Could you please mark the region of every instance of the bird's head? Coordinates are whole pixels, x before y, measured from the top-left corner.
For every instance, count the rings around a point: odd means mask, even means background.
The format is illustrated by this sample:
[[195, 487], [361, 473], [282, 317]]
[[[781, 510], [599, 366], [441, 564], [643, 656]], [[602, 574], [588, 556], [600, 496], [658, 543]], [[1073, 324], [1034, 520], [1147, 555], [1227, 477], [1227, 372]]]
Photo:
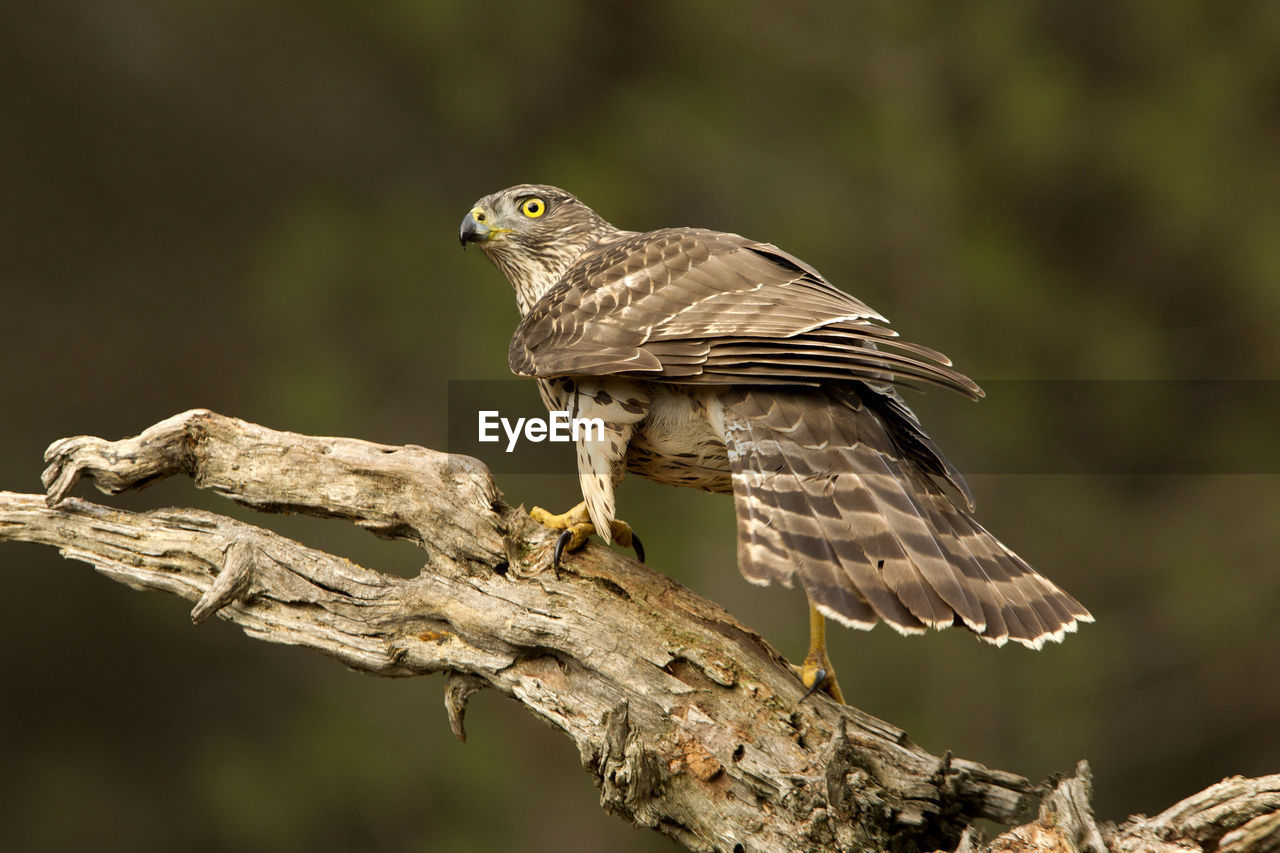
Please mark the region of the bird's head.
[[477, 244], [508, 278], [515, 288], [523, 313], [554, 283], [583, 252], [616, 230], [570, 193], [552, 186], [523, 184], [494, 193], [479, 199], [463, 219], [459, 234], [462, 246]]

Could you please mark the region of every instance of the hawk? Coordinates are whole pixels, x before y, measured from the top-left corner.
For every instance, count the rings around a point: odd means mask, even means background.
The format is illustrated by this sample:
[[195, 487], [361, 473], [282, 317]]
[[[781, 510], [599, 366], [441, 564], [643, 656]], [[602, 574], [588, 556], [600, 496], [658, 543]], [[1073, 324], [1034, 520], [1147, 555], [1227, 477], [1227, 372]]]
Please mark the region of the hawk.
[[522, 318], [508, 348], [512, 372], [535, 378], [547, 409], [605, 422], [604, 440], [585, 431], [575, 446], [583, 503], [560, 516], [535, 508], [534, 519], [564, 531], [556, 549], [579, 547], [591, 533], [640, 549], [629, 527], [615, 517], [615, 491], [626, 471], [657, 481], [735, 496], [738, 569], [753, 584], [800, 582], [810, 604], [810, 648], [798, 675], [809, 692], [821, 688], [843, 702], [825, 647], [825, 617], [862, 630], [882, 622], [907, 635], [960, 624], [996, 646], [1012, 640], [1036, 649], [1093, 619], [1088, 611], [985, 530], [972, 516], [973, 496], [959, 472], [944, 458], [897, 391], [936, 385], [978, 399], [983, 391], [937, 351], [900, 339], [878, 312], [827, 282], [814, 267], [774, 246], [730, 233], [684, 226], [640, 233], [618, 229], [562, 188], [521, 184], [479, 199], [461, 223], [461, 245], [476, 243], [512, 284]]

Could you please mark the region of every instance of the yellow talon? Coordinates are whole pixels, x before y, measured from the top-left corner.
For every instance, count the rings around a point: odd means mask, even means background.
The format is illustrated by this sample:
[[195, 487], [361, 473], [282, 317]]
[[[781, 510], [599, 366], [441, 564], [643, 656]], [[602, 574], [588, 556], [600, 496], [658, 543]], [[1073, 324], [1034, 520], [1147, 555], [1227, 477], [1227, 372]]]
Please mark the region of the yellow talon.
[[583, 501], [568, 511], [559, 515], [553, 514], [543, 508], [535, 506], [530, 512], [530, 516], [537, 522], [554, 529], [565, 530], [582, 523], [590, 523], [586, 502]]
[[[596, 530], [590, 519], [585, 500], [563, 514], [556, 515], [540, 507], [535, 507], [529, 512], [532, 519], [545, 526], [564, 531], [558, 541], [553, 557], [553, 568], [558, 568], [562, 552], [578, 550]], [[639, 538], [627, 523], [615, 519], [610, 522], [610, 532], [612, 541], [624, 547], [633, 547], [640, 561], [644, 562], [644, 550]]]
[[817, 690], [822, 690], [838, 703], [845, 704], [844, 699], [825, 648], [825, 618], [810, 603], [810, 639], [809, 650], [798, 672], [800, 679], [806, 690], [801, 701]]
[[641, 561], [643, 561], [643, 549], [638, 543], [638, 538], [634, 533], [632, 529], [627, 523], [615, 518], [610, 524], [612, 541], [623, 547], [635, 547], [640, 556]]

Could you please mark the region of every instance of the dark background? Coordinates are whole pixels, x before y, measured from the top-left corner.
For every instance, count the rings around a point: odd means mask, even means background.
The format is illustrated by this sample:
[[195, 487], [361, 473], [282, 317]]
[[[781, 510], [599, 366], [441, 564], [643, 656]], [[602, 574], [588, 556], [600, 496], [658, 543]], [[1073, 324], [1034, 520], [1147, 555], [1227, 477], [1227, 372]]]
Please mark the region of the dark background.
[[[0, 4], [0, 488], [38, 492], [42, 449], [61, 435], [125, 436], [180, 410], [201, 405], [281, 429], [444, 447], [448, 380], [503, 380], [516, 311], [509, 287], [478, 253], [457, 250], [457, 224], [476, 198], [518, 181], [565, 185], [622, 228], [707, 225], [770, 240], [802, 257], [991, 388], [990, 406], [940, 394], [911, 398], [939, 442], [969, 468], [983, 523], [1093, 610], [1098, 623], [1044, 652], [991, 648], [958, 631], [905, 640], [886, 630], [835, 633], [833, 654], [852, 702], [907, 729], [918, 743], [1036, 778], [1091, 760], [1102, 818], [1156, 811], [1226, 775], [1280, 771], [1279, 496], [1274, 434], [1280, 354], [1280, 6], [1266, 3], [792, 3], [785, 18], [769, 3], [83, 2]], [[0, 843], [7, 849], [671, 850], [669, 842], [604, 815], [568, 741], [501, 697], [475, 697], [465, 746], [449, 736], [438, 677], [392, 681], [356, 675], [310, 653], [251, 641], [221, 621], [192, 628], [184, 601], [133, 592], [34, 545], [3, 546]], [[644, 534], [652, 564], [723, 604], [794, 659], [804, 655], [805, 609], [798, 590], [752, 588], [735, 573], [731, 500], [632, 480], [622, 488], [619, 510]], [[377, 569], [416, 572], [417, 552], [328, 521], [269, 517], [263, 523]], [[76, 494], [137, 509], [181, 503], [246, 514], [180, 480], [112, 499], [80, 486]], [[572, 476], [501, 475], [508, 501], [562, 509], [577, 499]], [[1101, 404], [1146, 393], [1160, 379], [1159, 406]]]

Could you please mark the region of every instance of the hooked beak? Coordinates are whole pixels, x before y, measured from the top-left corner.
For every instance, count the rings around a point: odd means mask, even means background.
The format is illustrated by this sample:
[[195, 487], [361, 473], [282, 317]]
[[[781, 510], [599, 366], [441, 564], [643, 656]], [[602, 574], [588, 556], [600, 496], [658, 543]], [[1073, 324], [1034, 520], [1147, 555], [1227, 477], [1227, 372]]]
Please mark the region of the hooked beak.
[[465, 249], [468, 243], [483, 243], [489, 241], [499, 229], [493, 229], [487, 224], [488, 216], [487, 212], [481, 207], [476, 207], [468, 213], [462, 222], [459, 234], [461, 246]]

